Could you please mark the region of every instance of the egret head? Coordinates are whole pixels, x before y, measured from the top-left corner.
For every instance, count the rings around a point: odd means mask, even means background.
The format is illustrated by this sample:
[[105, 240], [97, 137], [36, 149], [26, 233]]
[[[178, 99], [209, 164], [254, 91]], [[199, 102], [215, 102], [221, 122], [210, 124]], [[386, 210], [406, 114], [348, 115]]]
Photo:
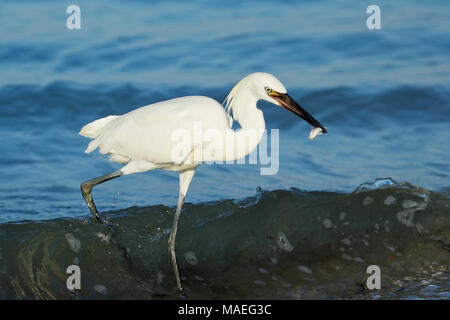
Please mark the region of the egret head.
[[[303, 119], [315, 128], [322, 128], [323, 133], [327, 134], [327, 130], [313, 117], [288, 95], [286, 87], [272, 74], [259, 72], [257, 73], [253, 73], [247, 76], [238, 83], [232, 90], [226, 100], [228, 110], [233, 108], [233, 100], [235, 100], [239, 94], [243, 94], [242, 91], [255, 96], [259, 100], [264, 100], [284, 108], [290, 111]], [[235, 113], [236, 109], [232, 111]]]

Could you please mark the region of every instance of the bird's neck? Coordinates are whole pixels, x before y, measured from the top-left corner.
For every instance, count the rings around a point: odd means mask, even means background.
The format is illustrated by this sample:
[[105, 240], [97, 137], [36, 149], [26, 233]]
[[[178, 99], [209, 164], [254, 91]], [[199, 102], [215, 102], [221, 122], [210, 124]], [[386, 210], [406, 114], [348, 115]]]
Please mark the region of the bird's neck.
[[237, 115], [236, 119], [242, 128], [232, 132], [232, 143], [227, 144], [226, 161], [230, 161], [239, 159], [245, 157], [255, 149], [261, 140], [265, 130], [265, 123], [262, 111], [257, 108], [257, 99], [250, 97], [237, 103], [240, 108], [237, 113], [233, 113]]
[[242, 129], [265, 129], [265, 125], [264, 118], [262, 113], [257, 107], [257, 103], [258, 99], [250, 93], [246, 94], [246, 93], [239, 92], [233, 99], [232, 106], [233, 116], [235, 120], [239, 123]]

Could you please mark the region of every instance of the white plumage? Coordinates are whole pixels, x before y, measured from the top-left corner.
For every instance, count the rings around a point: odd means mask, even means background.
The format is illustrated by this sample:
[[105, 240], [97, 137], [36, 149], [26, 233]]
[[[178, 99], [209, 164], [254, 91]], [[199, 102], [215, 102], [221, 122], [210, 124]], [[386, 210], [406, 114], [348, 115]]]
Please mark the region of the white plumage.
[[228, 115], [220, 104], [211, 98], [199, 96], [189, 96], [169, 100], [142, 107], [120, 116], [109, 116], [90, 123], [81, 129], [80, 135], [94, 138], [84, 152], [89, 153], [98, 148], [100, 153], [109, 155], [112, 161], [120, 163], [127, 163], [138, 160], [148, 162], [150, 166], [154, 166], [159, 168], [172, 167], [172, 151], [177, 142], [172, 137], [175, 130], [183, 130], [192, 131], [195, 121], [200, 121], [204, 130], [212, 128], [222, 128], [223, 131], [230, 130], [228, 123]]
[[[103, 182], [123, 175], [157, 169], [180, 171], [180, 184], [179, 197], [173, 226], [169, 241], [169, 250], [179, 290], [183, 292], [178, 272], [175, 253], [175, 239], [183, 202], [196, 168], [200, 163], [207, 161], [226, 161], [235, 160], [246, 156], [257, 146], [263, 136], [265, 125], [263, 114], [257, 107], [257, 102], [262, 99], [286, 108], [306, 120], [315, 128], [320, 128], [322, 132], [327, 133], [326, 129], [303, 109], [288, 95], [285, 87], [273, 75], [266, 73], [252, 73], [236, 84], [225, 100], [225, 108], [215, 100], [201, 96], [188, 96], [160, 102], [139, 108], [120, 116], [113, 115], [93, 121], [82, 128], [79, 134], [93, 139], [84, 152], [89, 153], [98, 148], [100, 153], [109, 155], [111, 160], [126, 165], [118, 171], [81, 183], [82, 193], [95, 219], [101, 220], [91, 196], [92, 187]], [[239, 123], [241, 128], [235, 132], [232, 128], [233, 119]], [[180, 154], [173, 151], [182, 146]]]

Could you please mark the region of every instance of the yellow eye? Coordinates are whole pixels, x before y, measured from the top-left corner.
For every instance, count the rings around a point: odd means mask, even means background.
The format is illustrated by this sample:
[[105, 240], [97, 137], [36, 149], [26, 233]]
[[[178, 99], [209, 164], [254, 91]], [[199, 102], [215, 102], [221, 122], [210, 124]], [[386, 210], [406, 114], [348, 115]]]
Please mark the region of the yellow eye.
[[268, 94], [272, 92], [272, 89], [268, 87], [265, 87], [266, 94], [267, 92]]

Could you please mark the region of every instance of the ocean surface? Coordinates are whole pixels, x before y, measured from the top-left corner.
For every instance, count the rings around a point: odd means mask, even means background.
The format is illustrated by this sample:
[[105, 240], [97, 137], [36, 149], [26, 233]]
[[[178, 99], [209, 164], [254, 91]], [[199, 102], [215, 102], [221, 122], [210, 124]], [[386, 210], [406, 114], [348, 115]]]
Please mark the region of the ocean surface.
[[[450, 299], [450, 30], [448, 1], [376, 1], [381, 9], [381, 30], [369, 30], [366, 25], [368, 3], [348, 1], [169, 1], [76, 1], [81, 10], [81, 30], [67, 30], [67, 1], [0, 1], [0, 244], [0, 299], [90, 299], [106, 298], [179, 299], [167, 252], [167, 240], [178, 194], [178, 177], [176, 172], [156, 171], [121, 177], [96, 187], [93, 194], [97, 207], [110, 222], [108, 226], [94, 223], [78, 189], [81, 182], [121, 168], [99, 153], [83, 154], [89, 140], [77, 134], [84, 124], [111, 114], [122, 114], [141, 106], [185, 95], [207, 95], [222, 103], [234, 84], [250, 72], [271, 72], [286, 85], [291, 96], [327, 128], [329, 134], [309, 141], [310, 125], [288, 112], [268, 103], [260, 102], [268, 129], [279, 129], [279, 169], [276, 175], [260, 175], [261, 164], [199, 166], [188, 193], [176, 242], [181, 271], [188, 297], [239, 299]], [[66, 286], [67, 265], [79, 265], [82, 272], [82, 290], [69, 291]], [[364, 285], [369, 264], [381, 268], [381, 290], [368, 290]]]

